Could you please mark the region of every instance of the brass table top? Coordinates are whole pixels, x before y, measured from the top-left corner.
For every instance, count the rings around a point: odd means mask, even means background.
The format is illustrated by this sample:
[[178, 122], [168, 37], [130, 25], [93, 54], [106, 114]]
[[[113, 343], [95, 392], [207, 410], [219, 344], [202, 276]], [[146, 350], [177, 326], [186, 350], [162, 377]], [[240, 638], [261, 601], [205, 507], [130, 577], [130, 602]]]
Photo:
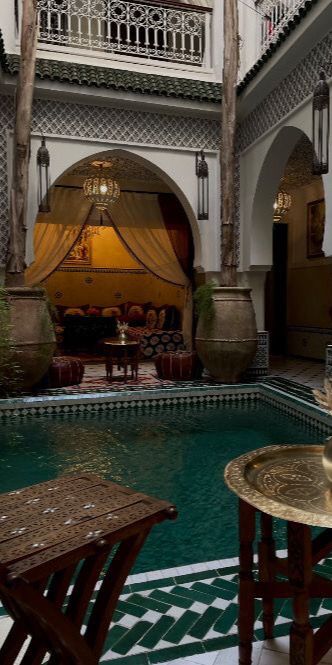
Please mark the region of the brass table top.
[[322, 463], [323, 445], [276, 445], [262, 448], [241, 456], [230, 462], [225, 468], [225, 480], [228, 487], [243, 500], [262, 511], [276, 517], [313, 526], [319, 526], [332, 528], [332, 488], [325, 474]]
[[140, 343], [136, 340], [129, 339], [122, 340], [119, 338], [107, 338], [103, 340], [103, 344], [106, 346], [138, 346], [139, 344]]

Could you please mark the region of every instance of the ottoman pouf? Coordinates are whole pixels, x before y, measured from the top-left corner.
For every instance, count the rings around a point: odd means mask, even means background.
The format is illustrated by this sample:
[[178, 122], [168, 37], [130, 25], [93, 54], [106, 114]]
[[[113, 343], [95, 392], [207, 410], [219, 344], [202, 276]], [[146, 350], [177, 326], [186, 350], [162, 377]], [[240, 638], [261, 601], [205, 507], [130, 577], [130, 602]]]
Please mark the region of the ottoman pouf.
[[68, 356], [55, 356], [53, 358], [47, 374], [47, 382], [49, 387], [53, 388], [74, 385], [81, 383], [84, 373], [84, 365], [80, 359]]
[[160, 378], [175, 380], [188, 380], [197, 379], [201, 377], [203, 367], [196, 352], [182, 351], [178, 351], [174, 352], [165, 352], [158, 355], [155, 359], [155, 364], [158, 376]]

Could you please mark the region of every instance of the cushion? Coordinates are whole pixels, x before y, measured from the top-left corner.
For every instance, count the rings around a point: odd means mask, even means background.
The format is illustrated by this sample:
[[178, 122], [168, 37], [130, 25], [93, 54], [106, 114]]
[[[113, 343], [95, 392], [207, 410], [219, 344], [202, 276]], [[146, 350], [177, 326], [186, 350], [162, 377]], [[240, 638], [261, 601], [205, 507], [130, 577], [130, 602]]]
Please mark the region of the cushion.
[[158, 317], [157, 328], [165, 330], [175, 330], [179, 328], [179, 313], [177, 309], [174, 305], [164, 305], [158, 309]]
[[47, 372], [38, 384], [38, 388], [57, 388], [81, 383], [84, 373], [84, 365], [80, 359], [68, 356], [54, 356]]
[[203, 367], [195, 351], [191, 352], [181, 351], [176, 351], [174, 352], [164, 352], [159, 354], [155, 359], [155, 364], [158, 376], [160, 378], [171, 380], [188, 380], [197, 379], [201, 377]]
[[72, 307], [73, 308], [67, 308], [64, 313], [64, 316], [83, 316], [85, 315], [85, 311], [81, 308], [77, 307], [76, 308]]
[[138, 320], [145, 321], [145, 313], [143, 305], [139, 304], [130, 304], [127, 308], [126, 315], [127, 313], [128, 319], [129, 321]]
[[80, 359], [67, 356], [59, 356], [53, 358], [47, 374], [48, 385], [53, 388], [79, 384], [82, 380], [84, 373], [84, 365]]
[[102, 316], [107, 317], [119, 317], [123, 314], [122, 313], [121, 307], [117, 306], [111, 306], [107, 307], [104, 307], [101, 312]]
[[86, 314], [90, 316], [100, 316], [101, 314], [101, 308], [96, 306], [90, 306], [87, 311]]
[[147, 311], [146, 318], [146, 328], [151, 329], [157, 328], [158, 318], [158, 314], [156, 309], [155, 308], [151, 308]]
[[83, 313], [85, 313], [89, 306], [90, 305], [74, 305], [70, 306], [66, 305], [61, 305], [57, 304], [55, 305], [58, 315], [58, 321], [61, 323], [63, 321], [64, 317], [65, 316], [68, 309], [77, 309], [83, 310]]

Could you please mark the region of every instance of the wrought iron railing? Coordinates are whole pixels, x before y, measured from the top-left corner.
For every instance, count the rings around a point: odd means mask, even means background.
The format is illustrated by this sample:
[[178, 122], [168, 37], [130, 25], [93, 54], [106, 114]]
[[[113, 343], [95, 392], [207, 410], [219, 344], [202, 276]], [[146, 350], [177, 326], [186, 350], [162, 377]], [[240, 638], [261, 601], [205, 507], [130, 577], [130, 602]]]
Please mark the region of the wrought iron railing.
[[285, 28], [288, 23], [301, 7], [306, 4], [306, 0], [259, 0], [256, 4], [256, 8], [262, 16], [261, 23], [261, 53], [265, 52], [270, 45], [276, 42], [278, 38]]
[[177, 3], [170, 0], [161, 3], [157, 0], [152, 4], [144, 0], [140, 2], [124, 0], [37, 0], [39, 21], [39, 46], [46, 48], [50, 45], [67, 49], [76, 49], [89, 50], [91, 54], [103, 57], [112, 54], [181, 63], [197, 66], [209, 66], [210, 34], [211, 11]]

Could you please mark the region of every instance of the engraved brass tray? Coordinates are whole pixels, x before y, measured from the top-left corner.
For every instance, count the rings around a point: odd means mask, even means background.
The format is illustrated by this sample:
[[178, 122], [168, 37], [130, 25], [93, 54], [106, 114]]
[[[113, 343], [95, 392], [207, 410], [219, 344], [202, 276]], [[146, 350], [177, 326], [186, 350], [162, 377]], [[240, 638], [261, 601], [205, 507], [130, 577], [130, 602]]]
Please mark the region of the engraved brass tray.
[[276, 517], [313, 526], [323, 526], [332, 528], [332, 488], [325, 474], [322, 464], [323, 445], [276, 445], [262, 448], [241, 456], [230, 462], [225, 469], [225, 481], [229, 488], [243, 500], [264, 512]]

